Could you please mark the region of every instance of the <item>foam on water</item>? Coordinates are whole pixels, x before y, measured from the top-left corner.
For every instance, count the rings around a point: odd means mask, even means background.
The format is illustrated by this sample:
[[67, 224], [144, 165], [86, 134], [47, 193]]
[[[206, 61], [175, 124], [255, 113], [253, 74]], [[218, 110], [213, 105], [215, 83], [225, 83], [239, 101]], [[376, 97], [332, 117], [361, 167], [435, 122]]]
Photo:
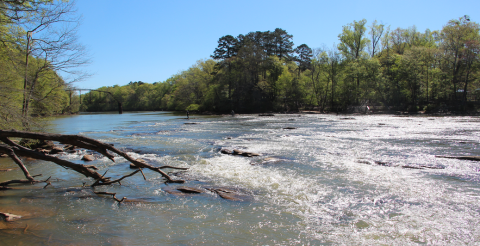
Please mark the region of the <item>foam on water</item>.
[[[97, 237], [97, 243], [113, 242], [119, 244], [152, 244], [162, 233], [162, 242], [176, 244], [272, 244], [333, 244], [356, 245], [429, 244], [440, 245], [473, 244], [480, 241], [479, 217], [480, 213], [480, 166], [478, 162], [439, 158], [438, 155], [480, 155], [479, 117], [404, 117], [386, 116], [278, 115], [274, 117], [245, 116], [203, 117], [188, 120], [170, 116], [157, 122], [152, 115], [146, 115], [146, 120], [117, 124], [114, 131], [87, 129], [82, 134], [110, 143], [124, 150], [134, 158], [140, 158], [155, 166], [164, 165], [190, 167], [187, 185], [233, 187], [248, 191], [253, 197], [253, 201], [236, 203], [220, 200], [212, 193], [196, 196], [173, 196], [165, 192], [163, 179], [154, 173], [145, 172], [147, 180], [139, 175], [126, 179], [122, 186], [103, 187], [122, 196], [144, 199], [147, 203], [119, 206], [109, 200], [64, 200], [71, 196], [54, 197], [57, 205], [66, 202], [67, 212], [63, 213], [69, 232], [76, 232], [75, 226], [81, 226], [79, 238]], [[116, 163], [104, 158], [97, 159], [94, 163], [114, 176], [124, 175], [127, 162], [122, 158], [116, 156]], [[262, 154], [251, 158], [219, 154], [220, 148], [237, 149]], [[104, 214], [102, 218], [88, 223], [81, 219], [87, 214]], [[85, 151], [61, 156], [77, 162]], [[83, 181], [78, 175], [68, 175], [66, 170], [50, 171], [57, 176], [65, 175]], [[34, 170], [45, 172], [43, 163]], [[96, 229], [84, 225], [89, 223], [96, 224]], [[184, 125], [188, 122], [198, 122], [193, 125]], [[104, 212], [105, 206], [113, 211]]]

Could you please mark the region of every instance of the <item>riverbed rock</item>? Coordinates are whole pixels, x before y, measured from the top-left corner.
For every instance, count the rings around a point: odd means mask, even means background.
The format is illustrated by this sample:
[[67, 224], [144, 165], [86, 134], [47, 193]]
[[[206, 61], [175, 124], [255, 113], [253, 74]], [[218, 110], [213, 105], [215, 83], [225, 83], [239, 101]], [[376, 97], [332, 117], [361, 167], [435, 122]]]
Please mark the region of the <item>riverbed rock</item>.
[[37, 148], [36, 151], [44, 154], [48, 154], [52, 151], [49, 149], [48, 149]]
[[370, 161], [362, 160], [357, 160], [356, 162], [358, 163], [367, 164], [371, 165], [372, 163]]
[[480, 156], [436, 156], [434, 157], [441, 158], [445, 158], [454, 159], [463, 160], [480, 161]]
[[244, 153], [242, 151], [235, 149], [233, 151], [233, 155], [241, 155]]
[[181, 186], [182, 187], [178, 187], [177, 190], [184, 193], [193, 194], [204, 193], [205, 191], [205, 190], [193, 187]]
[[139, 204], [150, 203], [154, 202], [152, 198], [125, 198], [127, 199], [123, 200], [122, 204]]
[[[54, 208], [45, 206], [40, 206], [37, 204], [22, 204], [22, 206], [14, 205], [16, 206], [2, 206], [1, 210], [0, 212], [4, 214], [6, 213], [18, 216], [21, 216], [19, 217], [11, 217], [11, 220], [15, 221], [16, 220], [20, 219], [25, 220], [23, 219], [42, 218], [47, 218], [56, 215], [56, 212]], [[1, 220], [6, 221], [5, 216], [1, 215], [0, 216], [0, 222], [3, 221]]]
[[183, 193], [182, 192], [177, 190], [170, 187], [166, 187], [162, 189], [164, 191], [169, 194], [175, 195], [178, 196], [183, 196], [187, 194]]
[[64, 146], [64, 150], [75, 150], [76, 148], [76, 146], [68, 144]]
[[375, 161], [374, 163], [381, 166], [391, 166], [391, 163], [380, 161]]
[[91, 161], [95, 160], [95, 159], [93, 155], [86, 154], [88, 155], [84, 155], [82, 158], [82, 160], [87, 161]]
[[409, 169], [425, 169], [422, 167], [412, 166], [406, 165], [401, 166], [402, 168]]
[[221, 149], [220, 153], [221, 152], [223, 154], [237, 155], [241, 155], [247, 157], [259, 156], [262, 154], [251, 152], [243, 151], [236, 149], [232, 150], [234, 151], [227, 149]]
[[251, 157], [256, 156], [260, 156], [260, 154], [251, 152], [243, 152], [242, 155], [243, 156]]
[[[130, 162], [129, 167], [132, 169], [138, 169], [138, 168], [135, 164], [131, 163]], [[139, 158], [137, 159], [136, 160], [136, 161], [144, 163], [148, 163], [146, 161], [140, 158]]]
[[280, 159], [272, 157], [268, 157], [268, 158], [263, 159], [262, 163], [271, 163], [280, 161]]
[[233, 154], [233, 151], [228, 149], [221, 149], [221, 153], [224, 154]]
[[57, 154], [65, 151], [63, 150], [65, 149], [58, 147], [53, 147], [51, 151], [50, 150], [50, 154]]
[[216, 188], [206, 188], [212, 192], [216, 193], [219, 196], [224, 199], [232, 201], [247, 201], [252, 199], [251, 197], [239, 191], [232, 189], [220, 187]]
[[219, 190], [215, 190], [215, 191], [221, 198], [233, 201], [241, 201], [241, 199], [237, 198], [235, 195], [235, 193], [231, 193]]
[[0, 212], [0, 218], [4, 219], [6, 221], [10, 222], [21, 218], [22, 216], [9, 213], [4, 212]]
[[21, 145], [26, 146], [27, 146], [32, 149], [46, 149], [50, 150], [55, 147], [55, 144], [50, 140], [44, 141], [42, 140], [38, 142], [34, 142], [34, 140], [26, 140], [22, 139], [20, 142]]
[[270, 116], [276, 116], [274, 114], [270, 113], [265, 113], [257, 115], [260, 116], [265, 117]]
[[16, 169], [18, 168], [8, 168], [6, 169], [0, 169], [0, 172], [6, 172], [11, 171]]
[[298, 129], [296, 127], [284, 127], [283, 129], [287, 130]]
[[205, 190], [200, 188], [191, 187], [183, 186], [168, 186], [163, 188], [162, 189], [162, 190], [170, 194], [178, 196], [185, 196], [194, 194], [198, 194], [205, 193]]

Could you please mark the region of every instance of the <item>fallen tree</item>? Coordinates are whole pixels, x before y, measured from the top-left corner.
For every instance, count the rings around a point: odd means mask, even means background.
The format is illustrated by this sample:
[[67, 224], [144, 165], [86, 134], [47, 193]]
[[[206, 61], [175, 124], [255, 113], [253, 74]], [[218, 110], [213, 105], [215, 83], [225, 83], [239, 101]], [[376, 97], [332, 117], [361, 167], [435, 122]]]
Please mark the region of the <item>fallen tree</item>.
[[[134, 175], [139, 172], [143, 173], [142, 169], [148, 169], [160, 174], [164, 178], [166, 183], [184, 183], [184, 180], [173, 179], [165, 172], [161, 170], [166, 168], [184, 170], [188, 169], [170, 166], [165, 166], [155, 167], [143, 161], [134, 159], [127, 154], [119, 150], [112, 145], [98, 141], [94, 139], [78, 135], [69, 135], [45, 133], [40, 133], [11, 130], [0, 130], [0, 146], [0, 152], [8, 155], [20, 168], [23, 172], [26, 179], [5, 181], [0, 183], [0, 189], [8, 189], [10, 184], [31, 184], [43, 182], [47, 183], [46, 188], [50, 183], [46, 180], [36, 180], [35, 177], [40, 175], [32, 176], [27, 169], [19, 157], [28, 157], [51, 162], [84, 175], [85, 176], [93, 179], [91, 187], [106, 185], [110, 185], [116, 183], [121, 184], [120, 181], [126, 178]], [[23, 146], [11, 140], [11, 138], [30, 139], [48, 141], [55, 141], [64, 144], [72, 145], [81, 148], [95, 151], [115, 162], [114, 153], [124, 158], [134, 165], [138, 169], [135, 171], [115, 180], [106, 176], [107, 171], [103, 175], [97, 172], [97, 168], [92, 165], [77, 164], [57, 157], [48, 153], [40, 152]], [[115, 199], [115, 195], [113, 194], [114, 199], [120, 202], [124, 200]]]

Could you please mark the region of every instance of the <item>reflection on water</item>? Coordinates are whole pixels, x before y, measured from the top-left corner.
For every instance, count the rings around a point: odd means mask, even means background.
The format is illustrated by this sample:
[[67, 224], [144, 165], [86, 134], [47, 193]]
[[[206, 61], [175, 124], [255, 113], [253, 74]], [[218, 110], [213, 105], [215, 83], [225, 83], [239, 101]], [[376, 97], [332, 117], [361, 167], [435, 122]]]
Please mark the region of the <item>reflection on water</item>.
[[[52, 187], [43, 188], [44, 184], [20, 186], [18, 190], [0, 191], [0, 210], [25, 216], [15, 222], [0, 222], [1, 245], [36, 244], [61, 245], [67, 244], [144, 245], [172, 244], [177, 245], [221, 245], [362, 244], [470, 244], [480, 241], [479, 217], [480, 167], [477, 162], [451, 159], [436, 158], [435, 155], [480, 155], [479, 144], [478, 117], [399, 117], [391, 116], [277, 115], [273, 117], [260, 117], [255, 115], [219, 116], [192, 116], [189, 121], [182, 115], [160, 112], [122, 114], [84, 114], [56, 119], [54, 131], [69, 134], [81, 134], [110, 143], [126, 151], [135, 158], [141, 158], [153, 165], [168, 165], [191, 168], [186, 172], [173, 171], [180, 178], [188, 180], [184, 185], [200, 188], [222, 187], [239, 191], [247, 198], [242, 201], [231, 201], [220, 198], [217, 193], [208, 191], [200, 194], [177, 195], [166, 192], [176, 189], [176, 184], [166, 185], [158, 174], [145, 170], [146, 180], [140, 175], [131, 176], [120, 184], [96, 189], [100, 191], [116, 192], [118, 197], [128, 197], [129, 202], [118, 204], [110, 198], [94, 195], [90, 189], [81, 187], [83, 182], [93, 183], [80, 175], [46, 162], [38, 161], [25, 161], [31, 173], [53, 178]], [[131, 172], [125, 159], [117, 157], [115, 163], [105, 158], [99, 158], [93, 163], [114, 178]], [[261, 153], [256, 157], [244, 157], [220, 154], [222, 148]], [[0, 181], [23, 177], [19, 170], [0, 172]], [[61, 157], [80, 164], [83, 152], [72, 154], [65, 154]], [[16, 167], [11, 161], [0, 158], [1, 168]]]

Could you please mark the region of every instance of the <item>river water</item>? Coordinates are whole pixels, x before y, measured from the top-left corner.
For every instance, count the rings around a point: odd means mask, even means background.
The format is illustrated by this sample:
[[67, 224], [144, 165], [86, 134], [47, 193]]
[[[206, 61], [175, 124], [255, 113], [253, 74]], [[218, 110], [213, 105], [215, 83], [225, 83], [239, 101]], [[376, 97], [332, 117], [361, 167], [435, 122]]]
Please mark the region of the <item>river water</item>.
[[[24, 161], [32, 174], [42, 174], [44, 178], [52, 176], [52, 185], [44, 189], [45, 183], [29, 186], [19, 186], [18, 190], [0, 191], [0, 210], [25, 216], [14, 222], [0, 222], [0, 245], [168, 245], [406, 245], [423, 244], [446, 245], [473, 244], [480, 242], [480, 164], [474, 161], [439, 158], [435, 156], [480, 155], [480, 117], [440, 117], [377, 115], [321, 115], [315, 114], [262, 116], [252, 115], [220, 116], [192, 116], [188, 121], [185, 116], [168, 112], [141, 112], [121, 114], [84, 114], [57, 118], [52, 121], [52, 132], [85, 135], [114, 145], [136, 158], [141, 158], [154, 166], [167, 165], [190, 168], [187, 172], [169, 171], [188, 182], [181, 185], [200, 188], [223, 187], [238, 191], [243, 196], [241, 201], [224, 200], [213, 192], [187, 195], [169, 194], [178, 184], [166, 184], [159, 174], [145, 170], [146, 181], [140, 173], [123, 181], [121, 185], [113, 185], [95, 189], [117, 193], [117, 198], [126, 197], [135, 201], [119, 204], [109, 197], [92, 195], [90, 189], [81, 187], [83, 182], [91, 184], [92, 180], [44, 161]], [[123, 158], [116, 157], [116, 163], [96, 155], [97, 159], [92, 163], [113, 178], [132, 172]], [[254, 158], [221, 154], [221, 148], [242, 150], [262, 154]], [[60, 157], [79, 164], [86, 151], [60, 155]], [[0, 172], [0, 181], [23, 177], [19, 170]], [[2, 158], [3, 167], [16, 167], [10, 160]]]

